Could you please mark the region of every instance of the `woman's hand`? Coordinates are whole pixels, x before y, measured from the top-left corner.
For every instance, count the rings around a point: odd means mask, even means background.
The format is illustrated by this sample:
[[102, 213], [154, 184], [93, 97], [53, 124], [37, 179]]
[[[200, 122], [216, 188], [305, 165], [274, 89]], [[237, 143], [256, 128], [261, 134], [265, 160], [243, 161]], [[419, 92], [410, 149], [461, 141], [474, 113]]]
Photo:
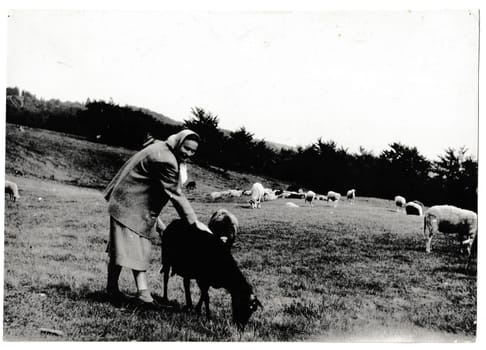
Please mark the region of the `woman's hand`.
[[204, 231], [209, 232], [207, 233], [213, 234], [211, 230], [209, 229], [207, 225], [203, 223], [198, 220], [196, 220], [195, 224], [198, 229]]

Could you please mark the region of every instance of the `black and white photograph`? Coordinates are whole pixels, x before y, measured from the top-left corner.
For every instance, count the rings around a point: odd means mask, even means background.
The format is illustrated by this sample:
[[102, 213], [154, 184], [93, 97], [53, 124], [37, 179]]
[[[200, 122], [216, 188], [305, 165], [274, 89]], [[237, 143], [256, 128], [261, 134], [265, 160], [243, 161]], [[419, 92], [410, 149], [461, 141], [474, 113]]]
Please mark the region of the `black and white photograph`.
[[5, 103], [2, 112], [2, 153], [5, 189], [2, 211], [3, 253], [3, 343], [34, 342], [222, 342], [460, 344], [478, 345], [480, 339], [478, 315], [478, 187], [480, 87], [480, 8], [465, 2], [463, 6], [418, 7], [290, 8], [286, 6], [222, 9], [201, 6], [192, 8], [120, 8], [16, 6], [5, 7]]

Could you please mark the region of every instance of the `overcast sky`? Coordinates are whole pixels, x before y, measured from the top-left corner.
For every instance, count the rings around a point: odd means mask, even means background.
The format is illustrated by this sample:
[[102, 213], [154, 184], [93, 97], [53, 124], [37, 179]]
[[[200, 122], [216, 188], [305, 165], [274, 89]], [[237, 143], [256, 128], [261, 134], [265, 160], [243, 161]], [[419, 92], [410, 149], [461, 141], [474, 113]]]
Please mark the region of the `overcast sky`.
[[7, 86], [28, 90], [39, 97], [84, 102], [87, 98], [109, 100], [122, 105], [128, 104], [148, 108], [179, 121], [190, 118], [191, 107], [201, 107], [219, 117], [220, 127], [235, 130], [243, 126], [257, 137], [293, 146], [311, 144], [319, 139], [332, 140], [354, 153], [361, 146], [378, 154], [394, 141], [413, 146], [430, 159], [435, 159], [449, 147], [467, 146], [470, 155], [477, 156], [478, 96], [478, 10], [422, 11], [390, 11], [280, 12], [180, 12], [10, 11], [7, 23]]

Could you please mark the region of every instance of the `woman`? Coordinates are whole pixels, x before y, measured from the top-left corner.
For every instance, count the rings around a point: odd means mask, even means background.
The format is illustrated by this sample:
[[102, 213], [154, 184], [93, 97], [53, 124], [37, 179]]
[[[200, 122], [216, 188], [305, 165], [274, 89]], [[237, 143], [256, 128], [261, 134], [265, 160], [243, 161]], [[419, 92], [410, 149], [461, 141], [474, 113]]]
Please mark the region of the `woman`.
[[104, 191], [105, 198], [108, 202], [108, 210], [110, 217], [110, 239], [107, 250], [109, 255], [107, 291], [112, 301], [119, 302], [125, 297], [119, 290], [118, 281], [122, 267], [132, 269], [137, 289], [137, 300], [145, 304], [153, 304], [154, 302], [149, 290], [146, 274], [148, 268], [151, 248], [150, 237], [154, 236], [156, 228], [164, 227], [162, 223], [157, 220], [164, 206], [170, 200], [181, 218], [189, 224], [194, 225], [203, 230], [211, 232], [206, 225], [198, 221], [195, 213], [185, 196], [182, 194], [181, 185], [187, 178], [185, 162], [194, 155], [199, 145], [200, 139], [196, 133], [190, 130], [184, 130], [176, 134], [172, 135], [165, 141], [155, 141], [131, 157], [122, 167]]

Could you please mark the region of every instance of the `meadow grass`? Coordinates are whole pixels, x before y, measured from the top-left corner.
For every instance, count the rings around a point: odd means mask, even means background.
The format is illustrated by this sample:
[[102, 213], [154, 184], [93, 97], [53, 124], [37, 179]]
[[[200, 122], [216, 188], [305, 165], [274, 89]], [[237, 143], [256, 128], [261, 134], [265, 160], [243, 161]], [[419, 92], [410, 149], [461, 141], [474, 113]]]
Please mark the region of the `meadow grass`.
[[[210, 289], [212, 318], [207, 320], [183, 309], [184, 296], [181, 278], [175, 275], [169, 282], [169, 298], [176, 301], [173, 309], [160, 311], [139, 309], [133, 306], [117, 307], [110, 304], [104, 291], [105, 286], [107, 257], [105, 252], [109, 225], [105, 201], [97, 190], [62, 184], [45, 179], [9, 176], [21, 187], [21, 199], [16, 202], [5, 200], [4, 340], [19, 340], [120, 341], [127, 340], [166, 341], [356, 341], [371, 338], [380, 341], [474, 341], [476, 333], [476, 269], [464, 271], [456, 237], [438, 235], [433, 241], [431, 254], [426, 254], [422, 236], [423, 218], [396, 213], [392, 201], [370, 198], [358, 198], [353, 206], [344, 201], [336, 207], [325, 202], [316, 202], [314, 207], [304, 206], [303, 200], [293, 200], [300, 208], [286, 208], [284, 199], [263, 203], [261, 209], [250, 210], [245, 197], [229, 201], [211, 202], [196, 199], [205, 197], [202, 188], [194, 195], [193, 206], [201, 220], [207, 222], [211, 214], [220, 207], [230, 210], [239, 218], [240, 228], [233, 251], [235, 257], [265, 308], [256, 312], [243, 332], [239, 332], [231, 321], [230, 295], [224, 290]], [[148, 277], [154, 293], [160, 296], [163, 290], [160, 270], [160, 241], [155, 237]], [[133, 295], [135, 291], [132, 277], [128, 271], [123, 271], [120, 283], [122, 291]], [[164, 210], [163, 219], [168, 222], [177, 217], [174, 209], [169, 207]], [[39, 328], [50, 328], [63, 331], [63, 336], [41, 334]], [[198, 299], [198, 289], [193, 282], [193, 301]]]

